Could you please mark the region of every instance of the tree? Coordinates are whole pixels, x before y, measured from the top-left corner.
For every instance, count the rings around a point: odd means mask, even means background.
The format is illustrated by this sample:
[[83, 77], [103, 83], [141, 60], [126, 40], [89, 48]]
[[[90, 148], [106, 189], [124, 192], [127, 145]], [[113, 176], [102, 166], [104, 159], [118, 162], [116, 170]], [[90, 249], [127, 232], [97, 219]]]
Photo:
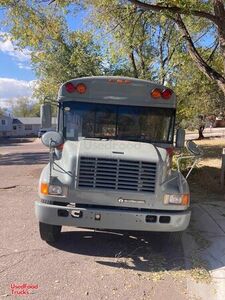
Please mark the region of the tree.
[[[36, 88], [35, 95], [39, 99], [49, 96], [54, 100], [61, 83], [75, 77], [90, 75], [124, 75], [154, 80], [171, 87], [177, 91], [178, 97], [178, 117], [190, 119], [197, 114], [211, 112], [216, 108], [221, 108], [224, 104], [224, 73], [223, 66], [225, 59], [223, 51], [221, 36], [221, 27], [218, 21], [218, 16], [222, 14], [224, 7], [219, 0], [208, 1], [180, 0], [143, 1], [98, 0], [72, 1], [44, 1], [13, 0], [0, 2], [6, 13], [7, 22], [12, 36], [19, 48], [29, 47], [33, 66], [40, 80]], [[69, 9], [79, 12], [77, 3], [81, 2], [92, 12], [91, 24], [93, 31], [71, 31], [66, 24], [66, 17]], [[181, 34], [176, 33], [176, 27]], [[198, 91], [196, 99], [196, 90]], [[193, 67], [193, 59], [195, 63]]]
[[174, 22], [170, 20], [149, 14], [144, 11], [136, 9], [130, 5], [123, 5], [119, 0], [109, 1], [104, 1], [100, 0], [90, 1], [86, 0], [85, 3], [92, 10], [91, 22], [96, 27], [101, 39], [104, 39], [104, 45], [108, 43], [107, 52], [108, 50], [109, 71], [116, 75], [121, 74], [144, 79], [150, 79], [160, 81], [163, 85], [169, 78], [170, 68], [169, 64], [177, 44], [177, 35], [173, 32]]
[[[183, 39], [186, 43], [188, 51], [192, 59], [200, 71], [208, 78], [213, 81], [215, 81], [225, 96], [225, 75], [224, 77], [225, 69], [225, 9], [223, 0], [203, 1], [196, 1], [188, 0], [190, 1], [176, 0], [163, 0], [158, 3], [154, 1], [143, 2], [138, 0], [129, 0], [129, 2], [133, 4], [137, 8], [144, 11], [155, 12], [164, 15], [175, 22], [181, 34]], [[216, 39], [219, 43], [221, 57], [223, 64], [223, 69], [219, 70], [209, 63], [202, 53], [199, 52], [194, 41], [194, 40], [189, 31], [186, 24], [192, 22], [192, 25], [196, 23], [197, 19], [203, 20], [208, 27], [213, 27]], [[216, 43], [212, 53], [216, 51], [218, 43]]]
[[7, 111], [6, 109], [0, 107], [0, 116], [2, 116], [6, 115]]
[[31, 61], [34, 69], [39, 79], [38, 83], [35, 88], [35, 96], [42, 101], [47, 95], [52, 101], [56, 99], [59, 86], [64, 82], [76, 77], [92, 75], [98, 75], [102, 73], [102, 61], [100, 49], [95, 43], [90, 32], [71, 31], [68, 27], [66, 21], [66, 11], [58, 8], [55, 6], [50, 6], [46, 3], [39, 1], [30, 1], [22, 0], [20, 1], [13, 0], [9, 1], [1, 1], [0, 4], [5, 12], [5, 17], [4, 21], [8, 28], [16, 47], [29, 49], [31, 53]]
[[85, 76], [97, 75], [101, 75], [101, 60], [99, 47], [92, 41], [92, 35], [88, 32], [82, 32], [79, 31], [75, 32], [68, 32], [66, 41], [55, 42], [54, 48], [35, 53], [32, 60], [34, 68], [39, 78], [39, 82], [38, 87], [35, 92], [35, 96], [40, 99], [43, 99], [47, 94], [52, 100], [56, 100], [58, 90], [61, 84], [73, 78]]
[[[93, 1], [86, 0], [86, 5], [92, 5], [92, 23], [97, 24], [99, 30], [103, 28], [100, 32], [100, 38], [108, 38], [110, 46], [109, 54], [110, 58], [115, 60], [113, 66], [117, 65], [116, 74], [127, 74], [135, 77], [155, 80], [170, 86], [176, 91], [178, 98], [178, 120], [186, 119], [192, 122], [200, 114], [207, 114], [212, 113], [217, 108], [221, 108], [224, 101], [223, 93], [218, 88], [215, 82], [209, 79], [194, 65], [181, 36], [174, 29], [176, 25], [174, 20], [165, 16], [165, 14], [156, 14], [124, 4], [120, 1], [97, 0]], [[217, 41], [213, 50], [207, 48], [207, 45], [201, 42], [201, 38], [207, 35], [211, 27], [204, 22], [199, 22], [191, 27], [196, 39], [199, 43], [196, 42], [196, 48], [199, 53], [207, 58], [207, 62], [220, 70], [221, 60], [220, 55], [217, 50], [218, 45]], [[112, 65], [110, 65], [109, 72], [112, 71]], [[149, 51], [139, 51], [147, 48]], [[187, 20], [188, 24], [191, 20]]]
[[30, 99], [26, 97], [21, 97], [16, 100], [9, 100], [9, 106], [12, 111], [13, 116], [18, 117], [39, 117], [40, 115], [40, 104], [37, 102], [35, 102]]
[[[149, 0], [149, 1], [132, 0], [124, 1], [111, 1], [105, 0], [100, 4], [103, 8], [107, 6], [116, 8], [117, 12], [120, 10], [125, 11], [135, 11], [140, 14], [149, 13], [149, 22], [152, 22], [152, 14], [157, 12], [157, 15], [162, 16], [174, 22], [179, 30], [182, 38], [186, 43], [186, 49], [199, 70], [209, 79], [217, 83], [217, 84], [225, 96], [225, 13], [224, 0], [201, 1], [187, 0], [189, 1], [177, 0], [162, 0], [158, 2]], [[219, 53], [218, 46], [219, 45], [223, 68], [218, 68], [210, 62], [203, 52], [199, 51], [199, 47], [198, 42], [201, 36], [205, 36], [207, 32], [211, 32], [214, 35], [213, 48], [210, 55], [214, 55], [215, 52]], [[86, 3], [93, 3], [95, 6], [99, 1], [86, 1]], [[127, 8], [129, 7], [128, 3], [134, 4], [134, 8]], [[134, 23], [129, 22], [131, 30]], [[55, 0], [50, 2], [55, 2], [60, 4], [60, 1]], [[134, 73], [136, 72], [134, 62], [133, 64]], [[126, 23], [126, 19], [122, 19], [122, 23]], [[131, 55], [131, 59], [134, 60], [135, 55]], [[133, 16], [133, 20], [135, 20], [135, 16]], [[113, 28], [117, 28], [118, 24]], [[124, 34], [124, 38], [126, 38], [126, 34]], [[113, 14], [114, 10], [111, 11]]]
[[[179, 51], [174, 54], [172, 62], [173, 65], [176, 66], [174, 72], [172, 73], [174, 77], [174, 89], [176, 93], [178, 102], [178, 111], [177, 116], [180, 122], [183, 118], [191, 123], [197, 116], [201, 114], [205, 115], [209, 115], [214, 113], [216, 109], [223, 110], [224, 104], [224, 96], [222, 91], [220, 90], [215, 82], [207, 78], [197, 67], [198, 66], [193, 65], [191, 57], [186, 53]], [[215, 65], [217, 62], [217, 57], [216, 55], [213, 62]]]

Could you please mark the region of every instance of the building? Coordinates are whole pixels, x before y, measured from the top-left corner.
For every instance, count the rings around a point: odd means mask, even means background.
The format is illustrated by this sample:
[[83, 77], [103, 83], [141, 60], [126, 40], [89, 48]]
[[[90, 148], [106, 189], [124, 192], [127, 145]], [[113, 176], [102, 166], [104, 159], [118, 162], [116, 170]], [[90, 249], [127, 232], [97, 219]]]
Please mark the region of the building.
[[[14, 118], [10, 116], [0, 116], [0, 137], [20, 137], [33, 136], [37, 136], [39, 129], [40, 131], [41, 125], [41, 121], [39, 117], [16, 117]], [[56, 118], [52, 118], [52, 129], [56, 129]]]
[[10, 136], [37, 136], [37, 134], [40, 128], [40, 118], [32, 117], [28, 117], [30, 118], [13, 118], [12, 123], [12, 128]]
[[1, 136], [5, 137], [3, 136], [8, 136], [8, 133], [12, 131], [12, 118], [9, 116], [0, 116], [0, 138]]

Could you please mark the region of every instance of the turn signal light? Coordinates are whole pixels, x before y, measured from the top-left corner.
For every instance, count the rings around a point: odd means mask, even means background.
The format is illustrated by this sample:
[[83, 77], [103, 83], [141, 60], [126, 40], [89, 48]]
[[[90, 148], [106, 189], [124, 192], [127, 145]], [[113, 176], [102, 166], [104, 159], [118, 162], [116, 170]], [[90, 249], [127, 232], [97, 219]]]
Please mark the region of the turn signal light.
[[76, 86], [76, 91], [81, 94], [84, 94], [85, 93], [87, 88], [86, 87], [83, 83], [81, 83]]
[[185, 206], [189, 205], [190, 199], [190, 195], [188, 194], [184, 194], [182, 197], [182, 205], [187, 205]]
[[153, 98], [157, 99], [161, 97], [161, 90], [157, 88], [156, 88], [152, 90], [151, 95]]
[[41, 193], [45, 195], [48, 195], [48, 184], [46, 183], [41, 183]]

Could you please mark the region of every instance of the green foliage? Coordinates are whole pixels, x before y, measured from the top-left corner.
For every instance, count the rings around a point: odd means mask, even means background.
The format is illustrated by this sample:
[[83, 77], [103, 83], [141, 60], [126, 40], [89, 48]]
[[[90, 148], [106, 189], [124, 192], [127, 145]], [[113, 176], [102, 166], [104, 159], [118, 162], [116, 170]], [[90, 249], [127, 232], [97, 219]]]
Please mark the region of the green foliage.
[[55, 100], [59, 86], [63, 83], [73, 78], [85, 76], [97, 75], [101, 74], [101, 61], [100, 50], [98, 46], [94, 44], [91, 33], [85, 32], [81, 32], [72, 32], [67, 34], [67, 41], [58, 43], [54, 50], [48, 50], [36, 53], [32, 57], [33, 65], [40, 79], [41, 79], [35, 94], [38, 98], [42, 98], [46, 95]]
[[3, 116], [7, 114], [7, 110], [5, 109], [0, 107], [0, 116]]
[[99, 46], [95, 44], [92, 34], [89, 32], [71, 31], [67, 26], [66, 19], [66, 11], [56, 5], [48, 5], [47, 3], [39, 1], [30, 1], [22, 0], [14, 3], [14, 1], [4, 1], [5, 10], [6, 14], [5, 23], [8, 27], [13, 39], [17, 47], [31, 50], [31, 59], [33, 67], [39, 79], [35, 89], [35, 96], [42, 101], [48, 95], [52, 100], [56, 99], [59, 86], [64, 82], [72, 78], [83, 76], [98, 75], [102, 73], [102, 61], [101, 52]]
[[98, 0], [93, 1], [85, 0], [86, 6], [91, 6], [91, 24], [95, 26], [94, 29], [99, 31], [100, 39], [108, 44], [106, 58], [111, 68], [111, 74], [119, 74], [122, 72], [127, 75], [144, 79], [156, 80], [163, 84], [168, 81], [171, 67], [169, 64], [174, 52], [174, 49], [177, 45], [177, 35], [174, 29], [174, 23], [161, 15], [157, 15], [150, 12], [145, 12], [134, 7], [127, 2], [122, 2], [118, 0], [110, 1], [106, 0], [102, 1]]
[[15, 100], [10, 100], [9, 102], [9, 106], [12, 111], [13, 116], [18, 117], [39, 117], [40, 115], [40, 105], [38, 102], [34, 102], [30, 100], [31, 99], [24, 97], [20, 97], [22, 98], [18, 98], [15, 102]]
[[[172, 159], [172, 169], [174, 170], [178, 170], [178, 159], [182, 157], [187, 157], [183, 159], [181, 159], [179, 161], [179, 167], [180, 171], [184, 174], [188, 174], [187, 173], [190, 169], [193, 163], [195, 158], [191, 157], [190, 152], [189, 153], [186, 147], [184, 148], [183, 148], [181, 153], [175, 153], [175, 154]], [[189, 157], [190, 155], [190, 159]]]
[[176, 68], [177, 72], [174, 75], [174, 89], [177, 95], [178, 107], [177, 116], [179, 121], [186, 119], [190, 125], [186, 127], [190, 127], [197, 128], [193, 123], [196, 117], [200, 114], [206, 115], [213, 114], [216, 109], [223, 110], [224, 108], [224, 96], [221, 90], [219, 90], [217, 85], [215, 82], [211, 81], [204, 76], [192, 62], [188, 54], [178, 55], [181, 62]]

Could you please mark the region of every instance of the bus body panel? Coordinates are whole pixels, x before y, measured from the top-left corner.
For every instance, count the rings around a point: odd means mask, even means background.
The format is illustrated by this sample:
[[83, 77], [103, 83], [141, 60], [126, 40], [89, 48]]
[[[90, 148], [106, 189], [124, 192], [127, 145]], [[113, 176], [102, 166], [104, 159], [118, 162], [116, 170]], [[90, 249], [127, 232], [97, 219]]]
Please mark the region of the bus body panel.
[[[172, 195], [178, 196], [189, 195], [189, 188], [186, 180], [179, 172], [171, 170], [171, 156], [167, 150], [173, 146], [173, 141], [163, 143], [159, 141], [154, 143], [126, 140], [106, 138], [79, 138], [70, 140], [66, 138], [62, 151], [55, 150], [55, 159], [51, 171], [49, 163], [42, 171], [39, 183], [39, 194], [41, 201], [35, 203], [35, 212], [39, 221], [47, 224], [75, 226], [86, 228], [156, 231], [181, 231], [187, 229], [190, 219], [189, 203], [183, 204], [169, 204], [165, 202], [165, 197]], [[139, 106], [148, 108], [173, 109], [175, 117], [176, 101], [175, 93], [168, 99], [152, 99], [151, 92], [156, 88], [162, 91], [167, 87], [148, 81], [125, 77], [101, 77], [76, 78], [70, 81], [75, 87], [81, 83], [86, 85], [86, 93], [80, 94], [76, 91], [68, 93], [65, 87], [67, 83], [63, 84], [59, 91], [58, 99], [60, 104], [59, 123], [58, 130], [64, 134], [64, 109], [70, 108], [71, 103], [79, 102], [131, 106]], [[60, 196], [40, 193], [42, 183], [64, 187], [66, 192]], [[174, 135], [174, 128], [171, 133]]]
[[[118, 77], [107, 77], [104, 76], [100, 77], [87, 77], [70, 80], [76, 87], [79, 83], [83, 83], [87, 86], [87, 90], [84, 94], [80, 94], [76, 92], [70, 93], [67, 92], [64, 84], [61, 86], [58, 94], [58, 98], [60, 102], [71, 101], [78, 101], [96, 103], [103, 103], [114, 104], [148, 106], [153, 107], [176, 108], [176, 95], [173, 93], [170, 99], [166, 100], [162, 98], [154, 99], [151, 96], [151, 91], [156, 88], [163, 90], [167, 88], [161, 85], [154, 82], [143, 80], [137, 79], [133, 79], [126, 77], [119, 77], [116, 79], [114, 79]], [[129, 83], [119, 83], [115, 80], [129, 81]]]

